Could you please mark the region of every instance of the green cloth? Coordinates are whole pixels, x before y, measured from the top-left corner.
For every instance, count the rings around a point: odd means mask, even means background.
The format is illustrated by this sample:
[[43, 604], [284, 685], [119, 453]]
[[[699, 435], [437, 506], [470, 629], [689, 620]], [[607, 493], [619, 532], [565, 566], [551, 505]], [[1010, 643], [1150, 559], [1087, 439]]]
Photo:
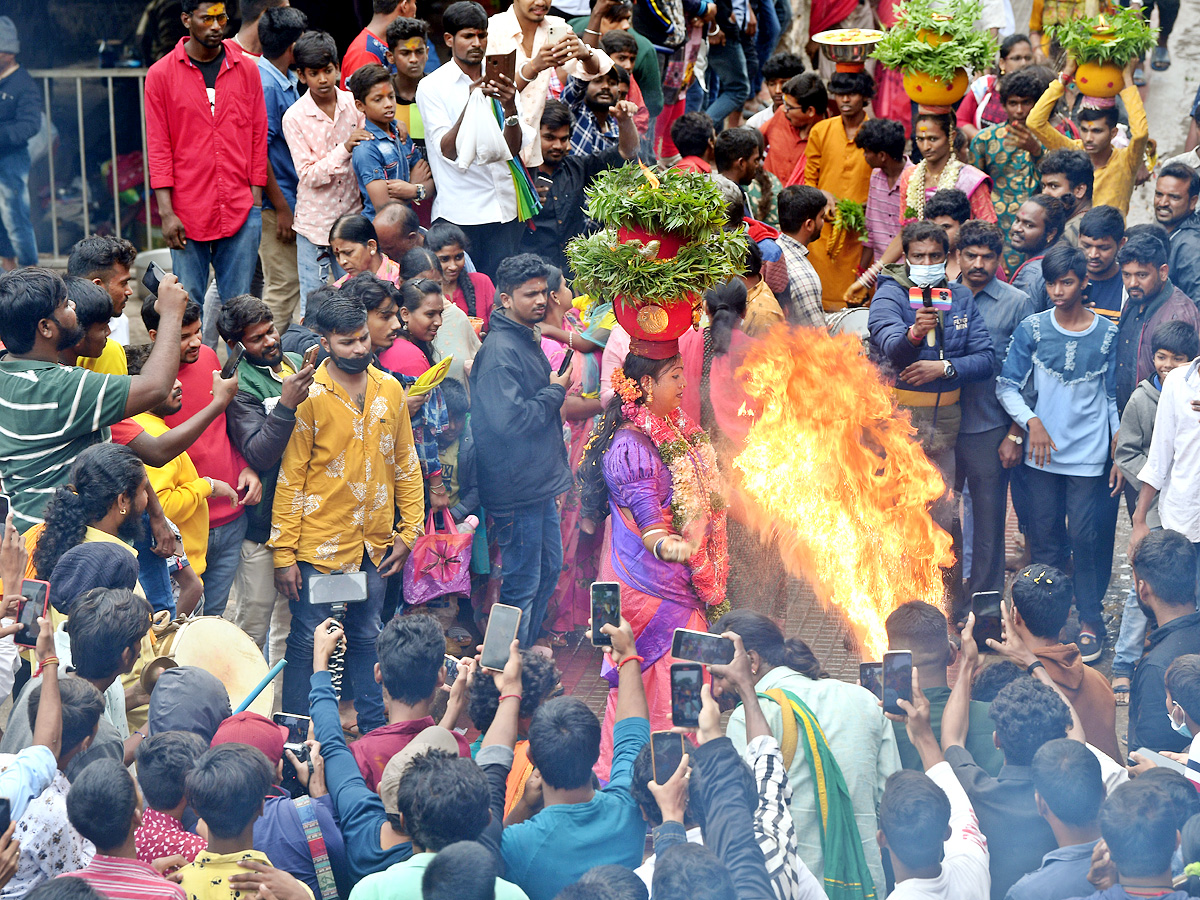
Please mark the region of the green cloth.
[[[414, 855], [405, 861], [395, 864], [383, 871], [365, 876], [351, 891], [349, 900], [422, 900], [422, 880], [425, 870], [437, 854], [430, 852], [423, 852]], [[526, 893], [510, 882], [497, 878], [495, 882], [495, 900], [528, 900]]]
[[[852, 801], [841, 770], [811, 709], [791, 692], [779, 689], [791, 706], [798, 725], [798, 748], [803, 747], [813, 782], [814, 799], [821, 813], [821, 837], [824, 854], [824, 887], [829, 900], [875, 900], [877, 895], [858, 832]], [[772, 700], [767, 694], [759, 694], [760, 698]]]
[[1040, 176], [1036, 168], [1042, 153], [1035, 156], [1023, 149], [1010, 149], [1004, 145], [1010, 129], [1003, 123], [986, 127], [978, 132], [969, 144], [969, 162], [992, 179], [991, 198], [997, 215], [998, 225], [1004, 237], [1004, 252], [1002, 260], [1007, 271], [1013, 273], [1026, 257], [1011, 247], [1009, 235], [1017, 211], [1029, 197], [1040, 192]]
[[[642, 93], [643, 100], [652, 120], [662, 112], [664, 104], [658, 53], [650, 41], [631, 28], [626, 33], [633, 37], [638, 45], [638, 52], [634, 64], [633, 77]], [[589, 20], [585, 15], [569, 19], [569, 24], [576, 33], [582, 36]]]
[[[995, 745], [993, 738], [994, 726], [989, 713], [990, 704], [972, 700], [970, 706], [968, 731], [965, 746], [977, 764], [992, 776], [997, 776], [1004, 762], [1003, 753]], [[935, 737], [940, 741], [942, 716], [951, 691], [950, 687], [930, 687], [922, 690], [930, 704], [931, 727]], [[919, 755], [908, 739], [904, 723], [893, 722], [898, 750], [903, 768], [918, 771], [924, 771]]]

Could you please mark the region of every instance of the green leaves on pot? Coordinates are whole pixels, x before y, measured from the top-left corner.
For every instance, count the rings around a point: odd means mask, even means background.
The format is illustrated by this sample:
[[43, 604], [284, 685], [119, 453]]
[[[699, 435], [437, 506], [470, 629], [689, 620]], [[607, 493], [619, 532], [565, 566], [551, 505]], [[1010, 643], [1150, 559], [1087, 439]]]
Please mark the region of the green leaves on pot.
[[1095, 17], [1073, 19], [1066, 24], [1049, 28], [1050, 34], [1070, 55], [1077, 63], [1110, 63], [1123, 68], [1132, 60], [1141, 58], [1157, 44], [1158, 29], [1151, 27], [1137, 10], [1119, 7], [1112, 12]]
[[670, 232], [691, 240], [703, 239], [722, 228], [728, 221], [727, 204], [714, 181], [702, 174], [674, 169], [652, 175], [658, 182], [657, 186], [639, 166], [631, 164], [617, 169], [608, 170], [595, 177], [586, 192], [588, 216], [608, 227], [636, 227], [654, 233]]
[[[883, 65], [908, 73], [921, 72], [942, 83], [952, 81], [960, 68], [977, 73], [992, 64], [998, 51], [998, 44], [987, 29], [975, 27], [982, 13], [981, 0], [953, 0], [943, 3], [932, 0], [907, 0], [896, 7], [897, 24], [887, 30], [871, 55]], [[923, 31], [945, 36], [949, 39], [935, 47], [918, 35]]]
[[[675, 301], [700, 293], [741, 273], [745, 267], [748, 237], [744, 228], [734, 231], [718, 229], [705, 239], [684, 244], [675, 258], [663, 259], [647, 252], [649, 248], [640, 241], [619, 242], [615, 228], [606, 228], [592, 235], [573, 239], [567, 246], [567, 253], [576, 276], [573, 285], [577, 292], [583, 292], [598, 300], [612, 302], [619, 294], [634, 303]], [[724, 201], [718, 206], [724, 218]]]

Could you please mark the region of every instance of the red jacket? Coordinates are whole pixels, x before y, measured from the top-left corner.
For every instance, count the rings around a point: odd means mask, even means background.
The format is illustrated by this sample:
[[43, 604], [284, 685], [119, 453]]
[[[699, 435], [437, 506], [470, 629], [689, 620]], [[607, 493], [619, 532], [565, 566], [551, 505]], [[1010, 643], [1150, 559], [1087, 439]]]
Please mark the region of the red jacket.
[[265, 188], [267, 180], [267, 121], [264, 97], [257, 65], [233, 40], [223, 41], [226, 55], [216, 81], [216, 114], [211, 113], [203, 75], [184, 50], [186, 36], [164, 57], [149, 68], [145, 83], [146, 127], [151, 188], [173, 188], [173, 209], [183, 222], [187, 239], [209, 241], [234, 235], [244, 222], [253, 204], [252, 185]]

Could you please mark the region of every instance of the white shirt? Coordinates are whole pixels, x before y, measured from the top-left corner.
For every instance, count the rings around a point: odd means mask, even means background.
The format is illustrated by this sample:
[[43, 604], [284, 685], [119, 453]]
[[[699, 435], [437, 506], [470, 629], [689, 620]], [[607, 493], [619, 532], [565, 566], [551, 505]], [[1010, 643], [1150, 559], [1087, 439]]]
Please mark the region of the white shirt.
[[16, 874], [3, 888], [0, 896], [7, 900], [17, 900], [39, 885], [63, 873], [77, 871], [87, 866], [95, 854], [94, 844], [81, 836], [70, 824], [66, 812], [66, 797], [70, 785], [63, 772], [56, 772], [50, 786], [28, 805], [18, 822], [13, 837], [21, 843]]
[[1160, 490], [1158, 508], [1163, 528], [1180, 532], [1194, 543], [1200, 541], [1200, 415], [1191, 409], [1190, 401], [1200, 393], [1200, 375], [1197, 371], [1200, 360], [1195, 360], [1190, 365], [1173, 370], [1164, 381], [1156, 413], [1154, 429], [1146, 463], [1138, 476], [1141, 482]]
[[[532, 57], [525, 55], [523, 45], [524, 35], [514, 9], [510, 8], [488, 19], [488, 54], [505, 54], [516, 50], [516, 72], [521, 78], [521, 71]], [[552, 69], [545, 69], [520, 92], [522, 124], [532, 129], [535, 135], [539, 134], [540, 121], [546, 102]], [[599, 65], [596, 75], [587, 74], [580, 59], [571, 59], [563, 67], [566, 75], [587, 82], [611, 69], [613, 61], [601, 50], [593, 47], [592, 51]], [[552, 23], [569, 27], [563, 18], [547, 14], [539, 24], [533, 36], [532, 52], [535, 56], [547, 41]], [[520, 156], [527, 166], [534, 167], [542, 163], [540, 139], [524, 147]]]
[[979, 829], [978, 821], [967, 795], [958, 781], [949, 763], [943, 761], [925, 772], [947, 795], [951, 808], [950, 820], [951, 836], [944, 844], [944, 855], [940, 873], [936, 878], [920, 879], [909, 879], [898, 883], [888, 900], [988, 900], [991, 887], [988, 852], [986, 839]]
[[[464, 173], [441, 153], [441, 139], [454, 126], [468, 101], [472, 80], [453, 59], [420, 81], [416, 94], [416, 102], [426, 130], [426, 150], [436, 189], [431, 212], [433, 219], [444, 219], [458, 225], [472, 225], [505, 223], [516, 219], [518, 214], [517, 201], [512, 174], [507, 163], [503, 161], [470, 166]], [[522, 121], [522, 148], [528, 146], [537, 134]], [[521, 114], [521, 98], [519, 94], [515, 99], [517, 114]]]

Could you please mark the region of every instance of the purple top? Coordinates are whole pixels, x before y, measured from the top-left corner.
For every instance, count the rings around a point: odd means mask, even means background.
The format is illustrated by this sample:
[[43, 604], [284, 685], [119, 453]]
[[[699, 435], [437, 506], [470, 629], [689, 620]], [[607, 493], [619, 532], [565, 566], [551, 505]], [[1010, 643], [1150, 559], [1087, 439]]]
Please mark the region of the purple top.
[[[657, 560], [643, 545], [640, 532], [649, 526], [670, 520], [669, 506], [672, 494], [671, 475], [649, 438], [640, 431], [623, 428], [618, 430], [604, 458], [604, 475], [609, 491], [612, 516], [612, 564], [619, 578], [632, 588], [695, 609], [701, 606], [691, 584], [691, 573], [688, 565]], [[632, 513], [638, 530], [631, 530], [619, 510], [622, 506]]]

